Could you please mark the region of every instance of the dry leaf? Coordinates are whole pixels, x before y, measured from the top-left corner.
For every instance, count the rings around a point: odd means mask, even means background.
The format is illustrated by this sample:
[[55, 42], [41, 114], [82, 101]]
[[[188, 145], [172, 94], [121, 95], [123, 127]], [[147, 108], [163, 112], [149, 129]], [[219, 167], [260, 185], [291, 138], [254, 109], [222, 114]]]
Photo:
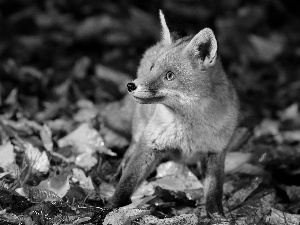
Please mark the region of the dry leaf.
[[52, 133], [48, 125], [45, 124], [41, 130], [40, 131], [40, 136], [43, 143], [44, 148], [48, 151], [52, 151], [53, 149]]
[[256, 178], [252, 183], [234, 193], [228, 201], [228, 205], [232, 208], [236, 207], [244, 202], [251, 193], [254, 192], [259, 185], [262, 181], [262, 179], [258, 178]]
[[66, 136], [57, 141], [59, 142], [58, 143], [59, 147], [72, 146], [75, 148], [78, 153], [89, 153], [91, 154], [97, 151], [101, 153], [107, 154], [110, 155], [116, 155], [112, 151], [106, 148], [103, 140], [99, 134], [96, 130], [90, 127], [88, 123], [83, 123], [72, 132]]
[[178, 163], [173, 161], [167, 161], [169, 162], [162, 163], [157, 167], [156, 172], [157, 170], [156, 178], [164, 177], [164, 176], [180, 174], [187, 173], [191, 173], [187, 167], [183, 164]]
[[97, 158], [94, 157], [91, 153], [87, 152], [88, 153], [82, 153], [78, 155], [75, 159], [75, 164], [80, 167], [84, 169], [85, 171], [89, 171], [92, 167], [96, 165], [98, 161]]
[[95, 118], [97, 116], [98, 112], [98, 110], [97, 110], [92, 102], [87, 100], [79, 100], [76, 105], [78, 106], [79, 110], [73, 117], [75, 121], [82, 122], [88, 122]]
[[298, 118], [299, 118], [300, 114], [299, 113], [299, 108], [298, 103], [295, 103], [291, 105], [281, 112], [279, 114], [280, 118], [282, 121], [289, 120], [294, 120]]
[[157, 169], [157, 177], [161, 177], [156, 180], [152, 182], [151, 182], [154, 186], [158, 186], [164, 189], [175, 191], [183, 191], [187, 189], [198, 189], [203, 188], [202, 184], [194, 174], [185, 166], [181, 164], [175, 162], [169, 161], [170, 162], [162, 163]]
[[264, 119], [259, 126], [256, 127], [254, 131], [256, 137], [259, 137], [265, 135], [278, 135], [279, 133], [279, 122], [274, 120], [268, 119]]
[[296, 186], [292, 185], [294, 186], [287, 186], [285, 187], [287, 195], [288, 195], [289, 199], [293, 202], [297, 202], [298, 201], [299, 203], [300, 199], [300, 186]]
[[0, 167], [2, 167], [5, 171], [11, 164], [15, 164], [15, 155], [13, 145], [12, 146], [11, 142], [8, 142], [0, 146]]
[[284, 38], [278, 35], [275, 35], [268, 39], [266, 38], [255, 35], [250, 35], [249, 40], [252, 44], [254, 47], [256, 51], [256, 56], [258, 60], [265, 62], [271, 62], [277, 56], [282, 53], [284, 46], [285, 43]]
[[120, 208], [111, 212], [106, 216], [104, 220], [103, 225], [130, 225], [132, 221], [142, 216], [151, 214], [149, 210], [145, 210], [128, 208], [122, 207], [124, 208]]
[[272, 208], [271, 210], [271, 214], [268, 216], [267, 216], [265, 220], [267, 224], [274, 225], [299, 225], [300, 223], [300, 215], [292, 214], [285, 212], [283, 212], [279, 210]]
[[[183, 215], [175, 216], [171, 218], [158, 219], [158, 218], [151, 215], [144, 216], [140, 221], [139, 219], [139, 225], [146, 225], [150, 224], [161, 225], [195, 225], [199, 224], [199, 220], [196, 214], [181, 214]], [[217, 223], [220, 224], [230, 224], [228, 223]]]
[[250, 161], [252, 157], [252, 155], [251, 153], [235, 152], [228, 152], [225, 159], [225, 173], [230, 173], [238, 171], [238, 168], [242, 166], [244, 164]]
[[89, 57], [85, 56], [76, 61], [76, 62], [73, 68], [73, 74], [75, 78], [80, 79], [84, 79], [86, 76], [89, 68], [91, 64], [91, 61]]
[[282, 134], [283, 140], [291, 142], [300, 142], [300, 130], [297, 130], [293, 131], [286, 131], [282, 132]]
[[28, 143], [24, 143], [25, 149], [25, 154], [28, 160], [28, 163], [32, 169], [32, 172], [35, 173], [39, 172], [43, 173], [47, 173], [49, 170], [50, 163], [48, 159], [48, 157], [45, 151], [41, 153], [38, 148], [34, 147], [33, 146], [32, 144], [27, 142]]
[[59, 175], [46, 180], [41, 181], [37, 188], [41, 190], [45, 190], [45, 189], [53, 192], [61, 198], [64, 197], [70, 188], [69, 182], [70, 174], [68, 173], [63, 173]]
[[76, 181], [78, 181], [80, 186], [85, 189], [94, 190], [94, 187], [90, 176], [88, 177], [87, 178], [83, 170], [77, 168], [73, 168], [72, 170], [73, 174], [72, 179], [74, 179], [76, 183]]
[[260, 224], [258, 223], [265, 219], [266, 215], [269, 213], [275, 197], [275, 193], [272, 191], [266, 190], [268, 191], [263, 191], [257, 194], [242, 204], [242, 207], [240, 207], [235, 210], [230, 212], [229, 215], [235, 217], [239, 215], [245, 215], [245, 220], [246, 224]]
[[10, 173], [8, 172], [4, 172], [0, 173], [0, 179], [4, 177]]
[[21, 188], [17, 188], [15, 191], [22, 196], [27, 197], [29, 198], [31, 202], [35, 202], [36, 203], [46, 201], [51, 201], [49, 202], [56, 201], [61, 201], [61, 198], [53, 192], [49, 190], [45, 189], [42, 189], [42, 190], [36, 187], [33, 187], [25, 186]]
[[[18, 165], [16, 164], [15, 159], [16, 154], [14, 152], [14, 148], [10, 141], [9, 141], [2, 145], [0, 145], [0, 167], [14, 178], [17, 178], [19, 174], [20, 174]], [[2, 177], [6, 175], [6, 173], [2, 173]]]

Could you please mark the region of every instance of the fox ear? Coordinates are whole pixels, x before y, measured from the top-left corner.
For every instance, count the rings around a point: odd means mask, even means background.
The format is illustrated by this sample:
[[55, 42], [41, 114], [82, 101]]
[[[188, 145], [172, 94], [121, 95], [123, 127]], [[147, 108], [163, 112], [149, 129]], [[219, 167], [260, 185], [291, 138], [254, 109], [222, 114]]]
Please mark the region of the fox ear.
[[194, 36], [187, 46], [185, 47], [185, 51], [190, 55], [198, 59], [202, 62], [205, 67], [211, 66], [215, 64], [217, 56], [217, 42], [214, 34], [212, 30], [208, 28], [204, 28], [204, 29]]
[[165, 44], [170, 44], [172, 43], [171, 34], [166, 22], [165, 17], [162, 11], [163, 10], [159, 10], [160, 21], [162, 28], [161, 37], [162, 35], [161, 39], [162, 37], [162, 42]]
[[162, 42], [167, 45], [172, 43], [181, 38], [187, 35], [188, 34], [184, 31], [183, 31], [178, 27], [177, 27], [175, 23], [171, 18], [167, 17], [163, 14], [162, 10], [159, 10], [160, 20], [162, 28], [162, 35], [161, 33], [162, 38]]

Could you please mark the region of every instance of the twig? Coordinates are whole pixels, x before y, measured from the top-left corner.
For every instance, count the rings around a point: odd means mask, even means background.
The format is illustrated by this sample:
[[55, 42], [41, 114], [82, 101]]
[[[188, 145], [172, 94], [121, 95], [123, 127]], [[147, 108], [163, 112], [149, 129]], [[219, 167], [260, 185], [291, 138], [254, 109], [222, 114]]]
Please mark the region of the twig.
[[55, 157], [62, 159], [64, 162], [69, 163], [73, 163], [75, 161], [74, 157], [68, 158], [65, 157], [59, 153], [52, 151], [47, 151], [48, 153]]

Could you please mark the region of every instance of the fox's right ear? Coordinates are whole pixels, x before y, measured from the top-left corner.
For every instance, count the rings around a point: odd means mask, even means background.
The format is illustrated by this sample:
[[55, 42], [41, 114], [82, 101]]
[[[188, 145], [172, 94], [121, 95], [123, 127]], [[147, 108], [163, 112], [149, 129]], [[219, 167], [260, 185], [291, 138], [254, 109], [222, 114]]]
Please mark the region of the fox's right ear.
[[169, 29], [167, 25], [165, 17], [162, 11], [163, 10], [159, 10], [160, 22], [162, 27], [162, 31], [161, 35], [162, 41], [164, 44], [170, 44], [172, 43], [171, 34]]
[[203, 63], [204, 67], [208, 67], [214, 65], [216, 61], [217, 55], [217, 42], [214, 34], [212, 30], [208, 28], [204, 28], [204, 29], [199, 32], [199, 33], [195, 35], [185, 48], [185, 51], [195, 59], [198, 60]]
[[176, 40], [181, 38], [187, 35], [187, 33], [179, 28], [171, 18], [167, 17], [163, 14], [162, 10], [159, 10], [160, 24], [161, 22], [162, 30], [161, 35], [162, 40], [161, 40], [163, 44], [169, 45], [176, 41]]

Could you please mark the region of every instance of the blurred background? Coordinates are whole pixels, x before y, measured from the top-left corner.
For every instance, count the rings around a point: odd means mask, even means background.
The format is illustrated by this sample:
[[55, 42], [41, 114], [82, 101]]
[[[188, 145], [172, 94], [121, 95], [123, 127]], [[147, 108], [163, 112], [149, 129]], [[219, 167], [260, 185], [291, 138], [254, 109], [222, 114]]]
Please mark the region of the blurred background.
[[[257, 117], [276, 117], [279, 111], [294, 103], [298, 103], [300, 94], [300, 17], [300, 2], [289, 0], [224, 0], [220, 1], [202, 0], [157, 0], [149, 1], [127, 0], [43, 0], [0, 0], [0, 113], [8, 112], [25, 114], [29, 118], [35, 117], [40, 121], [57, 117], [61, 109], [68, 111], [72, 104], [81, 99], [87, 99], [96, 104], [102, 104], [119, 99], [126, 93], [126, 82], [135, 77], [139, 61], [145, 49], [157, 42], [160, 37], [160, 28], [158, 10], [162, 9], [167, 15], [171, 17], [190, 34], [194, 34], [204, 27], [211, 27], [215, 31], [219, 44], [219, 52], [225, 69], [236, 85], [246, 113], [253, 114]], [[40, 113], [47, 107], [52, 109], [51, 113]], [[55, 102], [55, 105], [48, 105]]]
[[[270, 224], [286, 224], [287, 213], [300, 213], [300, 72], [300, 1], [286, 0], [154, 0], [150, 1], [130, 0], [0, 0], [0, 211], [4, 213], [7, 206], [14, 212], [31, 212], [36, 203], [34, 193], [32, 202], [14, 200], [10, 191], [18, 187], [43, 188], [36, 186], [42, 181], [64, 184], [56, 193], [67, 198], [101, 206], [113, 193], [116, 170], [130, 141], [130, 134], [111, 131], [104, 126], [103, 115], [111, 115], [114, 122], [130, 128], [130, 123], [119, 117], [118, 113], [131, 119], [131, 114], [118, 108], [124, 103], [116, 103], [127, 93], [126, 83], [134, 79], [143, 51], [160, 40], [159, 8], [192, 36], [205, 27], [211, 27], [216, 34], [219, 46], [218, 50], [225, 70], [234, 83], [240, 97], [245, 125], [253, 128], [242, 145], [236, 145], [226, 159], [227, 174], [224, 187], [227, 212], [247, 215], [248, 224], [264, 224], [262, 218], [274, 207], [285, 212], [273, 211], [284, 221]], [[200, 188], [192, 201], [182, 184], [190, 184], [184, 179], [190, 177], [183, 173], [180, 180], [176, 174], [177, 187], [170, 178], [169, 185], [169, 193], [162, 189], [155, 194], [165, 201], [157, 211], [163, 212], [162, 217], [190, 212], [191, 207], [202, 193]], [[59, 212], [69, 212], [62, 206], [54, 206], [45, 201], [35, 215], [49, 217], [45, 210], [59, 209]], [[174, 186], [187, 194], [172, 195]], [[151, 196], [145, 187], [139, 196]], [[69, 185], [70, 170], [72, 174], [70, 191], [65, 187]], [[95, 219], [104, 218], [106, 212], [101, 216], [95, 215]], [[178, 203], [179, 208], [173, 208], [174, 201]], [[170, 171], [177, 171], [175, 167], [169, 167]], [[180, 211], [182, 206], [186, 207], [185, 211]], [[168, 168], [162, 167], [163, 174]], [[80, 218], [86, 217], [75, 212]]]

